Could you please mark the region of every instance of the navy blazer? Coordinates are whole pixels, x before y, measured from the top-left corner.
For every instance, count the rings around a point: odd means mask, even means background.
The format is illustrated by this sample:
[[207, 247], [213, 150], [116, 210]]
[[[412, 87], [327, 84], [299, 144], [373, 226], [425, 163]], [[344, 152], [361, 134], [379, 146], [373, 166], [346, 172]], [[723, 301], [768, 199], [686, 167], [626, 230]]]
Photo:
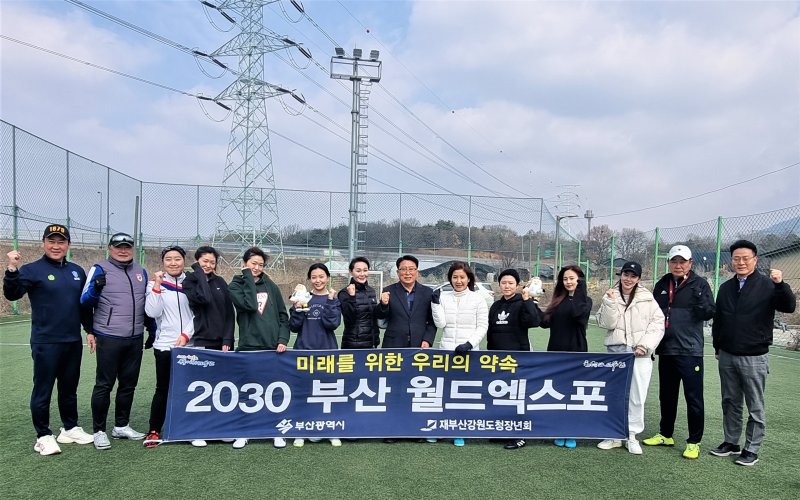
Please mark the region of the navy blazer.
[[437, 330], [432, 318], [431, 307], [432, 289], [416, 281], [414, 289], [414, 299], [412, 308], [409, 312], [407, 301], [407, 292], [400, 282], [384, 287], [383, 291], [390, 293], [389, 305], [385, 305], [379, 300], [379, 305], [376, 309], [376, 318], [386, 320], [387, 326], [384, 334], [382, 348], [421, 347], [422, 342], [427, 341], [432, 347]]

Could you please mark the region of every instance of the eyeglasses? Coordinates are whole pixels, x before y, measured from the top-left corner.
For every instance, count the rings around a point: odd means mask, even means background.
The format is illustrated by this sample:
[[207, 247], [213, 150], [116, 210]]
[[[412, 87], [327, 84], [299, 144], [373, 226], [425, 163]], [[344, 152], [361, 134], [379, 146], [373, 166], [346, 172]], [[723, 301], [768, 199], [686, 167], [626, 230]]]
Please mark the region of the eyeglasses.
[[417, 268], [415, 267], [402, 267], [398, 268], [398, 271], [403, 272], [413, 272], [417, 270]]
[[732, 260], [735, 263], [747, 263], [754, 259], [756, 257], [750, 256], [736, 256], [738, 257], [733, 257]]

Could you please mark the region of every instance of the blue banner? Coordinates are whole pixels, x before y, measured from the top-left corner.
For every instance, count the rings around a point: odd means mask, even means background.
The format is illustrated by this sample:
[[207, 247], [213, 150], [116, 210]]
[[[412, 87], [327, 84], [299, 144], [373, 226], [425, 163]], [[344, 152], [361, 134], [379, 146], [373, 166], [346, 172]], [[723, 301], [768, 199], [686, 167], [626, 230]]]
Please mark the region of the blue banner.
[[478, 438], [627, 438], [628, 397], [634, 358], [632, 354], [482, 351], [471, 351], [467, 356], [434, 349], [392, 349], [358, 350], [229, 352], [173, 347], [167, 416], [162, 436], [165, 441], [200, 439], [294, 437], [312, 438], [445, 437]]

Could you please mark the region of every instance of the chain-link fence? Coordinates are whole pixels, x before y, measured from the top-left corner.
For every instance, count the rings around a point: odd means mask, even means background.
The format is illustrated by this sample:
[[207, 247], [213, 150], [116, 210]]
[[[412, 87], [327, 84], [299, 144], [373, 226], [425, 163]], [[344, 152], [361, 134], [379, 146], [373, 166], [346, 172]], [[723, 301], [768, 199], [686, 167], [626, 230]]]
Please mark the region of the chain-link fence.
[[[450, 260], [470, 260], [482, 281], [503, 268], [518, 268], [524, 280], [533, 274], [551, 282], [562, 264], [579, 264], [588, 274], [590, 290], [598, 296], [616, 280], [615, 272], [626, 259], [642, 263], [645, 283], [651, 285], [667, 271], [666, 254], [673, 244], [686, 244], [693, 252], [694, 270], [708, 279], [715, 291], [730, 274], [730, 255], [727, 248], [735, 239], [746, 238], [758, 244], [760, 269], [781, 268], [785, 280], [797, 291], [800, 287], [800, 206], [750, 216], [723, 218], [684, 226], [643, 231], [628, 229], [613, 231], [604, 225], [593, 227], [582, 240], [571, 235], [566, 221], [575, 215], [555, 217], [540, 198], [510, 198], [410, 193], [365, 193], [361, 205], [358, 254], [371, 258], [374, 267], [390, 278], [395, 258], [408, 252], [420, 257], [423, 279], [440, 280]], [[73, 248], [96, 249], [101, 256], [110, 234], [123, 230], [137, 237], [141, 263], [158, 267], [158, 249], [175, 242], [189, 249], [213, 242], [223, 254], [234, 258], [241, 250], [241, 243], [230, 243], [219, 231], [221, 186], [164, 184], [138, 180], [54, 145], [4, 121], [0, 128], [0, 172], [2, 176], [0, 218], [1, 247], [38, 246], [43, 226], [50, 222], [65, 223], [72, 233]], [[332, 269], [346, 269], [349, 236], [348, 227], [349, 192], [274, 190], [280, 235], [282, 248], [267, 247], [269, 253], [283, 252], [285, 269], [272, 271], [287, 284], [301, 280], [310, 261], [328, 261]], [[264, 199], [270, 187], [257, 187], [251, 199]], [[233, 258], [220, 273], [229, 276], [239, 265]], [[265, 238], [254, 228], [251, 244], [260, 244]], [[225, 220], [225, 227], [236, 227], [236, 220]], [[263, 214], [264, 221], [273, 221], [275, 214]], [[789, 317], [786, 322], [797, 325], [800, 321]]]
[[[0, 239], [19, 244], [38, 244], [43, 224], [57, 221], [70, 227], [74, 246], [104, 248], [110, 235], [121, 230], [134, 235], [141, 246], [139, 256], [144, 261], [145, 250], [179, 242], [189, 248], [213, 241], [222, 254], [237, 255], [243, 243], [232, 243], [219, 231], [221, 186], [168, 184], [140, 181], [54, 145], [4, 121], [0, 129], [2, 187], [0, 214]], [[409, 193], [365, 193], [360, 216], [358, 253], [388, 263], [404, 253], [414, 253], [433, 263], [457, 259], [499, 267], [533, 268], [550, 277], [555, 263], [554, 239], [559, 236], [564, 260], [572, 259], [579, 242], [563, 228], [555, 235], [556, 221], [540, 198], [505, 198]], [[266, 247], [269, 253], [283, 252], [283, 256], [345, 263], [348, 253], [348, 226], [349, 192], [280, 190], [275, 190], [276, 204], [257, 208], [277, 212], [262, 214], [264, 229], [278, 216], [282, 248]], [[258, 244], [266, 239], [261, 229], [255, 228], [248, 244]], [[269, 186], [252, 188], [252, 199], [265, 199]], [[236, 227], [236, 219], [225, 221], [225, 227]], [[227, 212], [224, 217], [235, 218], [235, 213]]]

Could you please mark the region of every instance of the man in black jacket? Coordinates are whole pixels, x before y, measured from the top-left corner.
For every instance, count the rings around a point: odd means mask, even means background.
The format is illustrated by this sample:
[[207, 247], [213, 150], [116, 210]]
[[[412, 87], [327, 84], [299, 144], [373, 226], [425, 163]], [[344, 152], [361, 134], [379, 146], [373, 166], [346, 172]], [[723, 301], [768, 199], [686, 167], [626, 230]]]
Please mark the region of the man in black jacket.
[[[737, 276], [722, 284], [718, 292], [712, 334], [716, 356], [719, 362], [722, 402], [724, 442], [710, 453], [717, 456], [739, 455], [735, 462], [739, 465], [750, 466], [758, 462], [758, 455], [765, 431], [764, 389], [769, 368], [768, 363], [769, 347], [772, 343], [775, 311], [793, 313], [796, 306], [796, 299], [790, 287], [782, 280], [782, 271], [772, 268], [768, 277], [755, 270], [758, 259], [756, 246], [748, 240], [738, 240], [730, 246], [732, 264]], [[742, 428], [742, 399], [746, 402], [749, 415], [746, 428], [744, 447], [740, 449], [738, 444]]]
[[384, 288], [381, 294], [379, 307], [375, 310], [378, 319], [386, 320], [386, 329], [384, 335], [382, 348], [395, 348], [416, 347], [427, 348], [432, 345], [436, 334], [436, 329], [432, 317], [431, 308], [432, 290], [417, 281], [418, 273], [418, 259], [410, 255], [405, 255], [397, 259], [396, 264], [398, 275], [400, 281]]
[[669, 273], [663, 276], [654, 287], [653, 294], [665, 317], [665, 335], [655, 352], [660, 356], [658, 365], [660, 410], [661, 416], [659, 433], [643, 442], [647, 446], [674, 446], [673, 438], [680, 388], [682, 382], [686, 402], [689, 434], [683, 456], [689, 459], [697, 459], [704, 428], [703, 367], [703, 322], [712, 318], [715, 310], [714, 298], [709, 285], [705, 279], [692, 272], [692, 252], [686, 245], [674, 245], [668, 253]]

